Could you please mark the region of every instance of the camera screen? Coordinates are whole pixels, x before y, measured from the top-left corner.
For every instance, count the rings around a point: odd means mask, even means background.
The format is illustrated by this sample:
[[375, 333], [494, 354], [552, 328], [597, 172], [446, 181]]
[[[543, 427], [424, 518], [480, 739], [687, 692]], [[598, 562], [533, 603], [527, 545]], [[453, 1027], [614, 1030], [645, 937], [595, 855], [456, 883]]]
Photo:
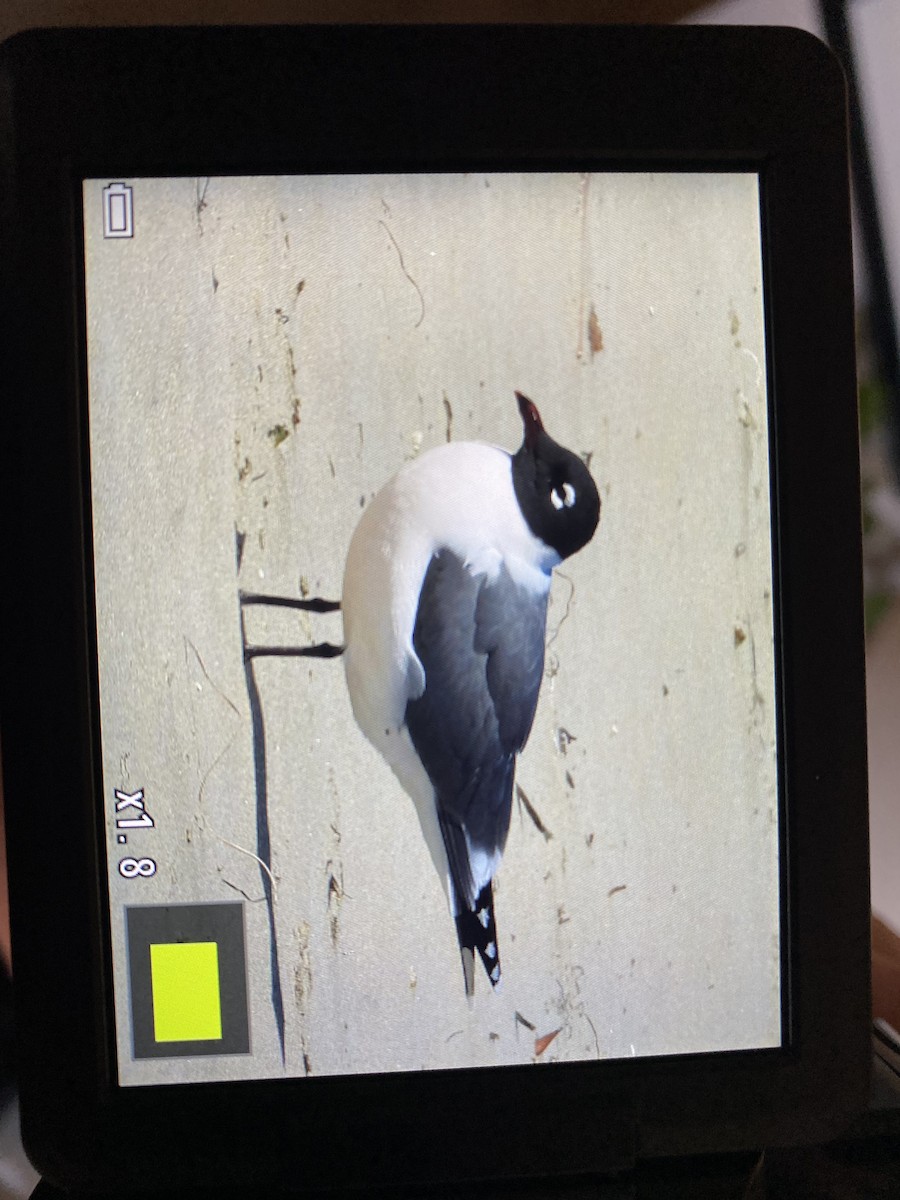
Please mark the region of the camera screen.
[[770, 460], [759, 181], [755, 173], [537, 173], [87, 179], [83, 184], [91, 521], [110, 948], [119, 1082], [123, 1086], [605, 1060], [774, 1047], [782, 1041], [778, 780]]

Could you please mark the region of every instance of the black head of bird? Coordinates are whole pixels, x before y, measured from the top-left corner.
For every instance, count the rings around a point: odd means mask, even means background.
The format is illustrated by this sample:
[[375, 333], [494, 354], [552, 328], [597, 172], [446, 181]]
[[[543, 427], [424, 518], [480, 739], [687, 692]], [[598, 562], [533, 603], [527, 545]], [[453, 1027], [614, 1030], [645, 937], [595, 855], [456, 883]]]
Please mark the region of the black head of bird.
[[585, 546], [592, 538], [599, 521], [601, 503], [596, 485], [586, 465], [578, 455], [555, 442], [545, 431], [537, 406], [523, 394], [515, 392], [524, 426], [524, 442], [512, 461], [513, 484], [519, 505], [531, 532], [565, 559]]

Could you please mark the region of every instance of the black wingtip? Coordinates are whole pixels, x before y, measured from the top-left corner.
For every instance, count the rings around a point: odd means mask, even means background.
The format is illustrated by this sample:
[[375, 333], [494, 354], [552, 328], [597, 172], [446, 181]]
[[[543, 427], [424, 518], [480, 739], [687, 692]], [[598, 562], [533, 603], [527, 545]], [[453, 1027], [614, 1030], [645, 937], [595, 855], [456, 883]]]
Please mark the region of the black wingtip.
[[473, 907], [456, 915], [457, 934], [462, 958], [466, 995], [474, 995], [474, 956], [477, 952], [493, 988], [500, 984], [501, 972], [497, 942], [492, 885], [489, 881], [481, 890]]

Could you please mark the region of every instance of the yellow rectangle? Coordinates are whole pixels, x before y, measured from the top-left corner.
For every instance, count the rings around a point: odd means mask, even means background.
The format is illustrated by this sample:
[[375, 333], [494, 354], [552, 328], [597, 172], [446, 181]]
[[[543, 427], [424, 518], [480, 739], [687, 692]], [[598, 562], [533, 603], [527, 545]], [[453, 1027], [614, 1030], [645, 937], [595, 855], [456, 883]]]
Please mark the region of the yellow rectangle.
[[218, 946], [215, 941], [150, 945], [154, 1035], [156, 1042], [196, 1041], [220, 1040], [222, 1036], [221, 1002], [219, 979]]

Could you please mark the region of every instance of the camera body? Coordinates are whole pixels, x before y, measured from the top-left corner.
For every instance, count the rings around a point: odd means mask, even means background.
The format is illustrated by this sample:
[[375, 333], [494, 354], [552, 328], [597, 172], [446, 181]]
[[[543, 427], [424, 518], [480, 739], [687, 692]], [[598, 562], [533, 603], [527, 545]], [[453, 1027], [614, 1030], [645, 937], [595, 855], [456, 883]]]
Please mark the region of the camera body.
[[[852, 293], [843, 86], [835, 61], [812, 39], [782, 29], [316, 28], [49, 32], [14, 38], [2, 51], [7, 137], [4, 281], [7, 562], [3, 735], [24, 1137], [39, 1169], [60, 1185], [350, 1187], [604, 1173], [648, 1157], [822, 1138], [865, 1103], [868, 1055], [865, 755]], [[562, 562], [549, 532], [533, 555], [547, 581], [500, 590], [528, 556], [501, 538], [512, 456], [538, 453], [526, 408], [586, 474], [547, 485], [562, 516], [592, 478], [602, 517], [582, 549]], [[479, 765], [449, 794], [449, 719], [476, 732], [486, 687], [500, 728], [530, 687], [505, 753], [506, 824], [469, 798]], [[453, 676], [429, 636], [483, 673], [450, 708], [409, 708]], [[466, 902], [460, 844], [494, 891], [489, 939], [459, 929], [488, 909]], [[405, 655], [399, 716], [380, 742], [377, 671]], [[451, 549], [461, 565], [453, 588], [425, 570]], [[425, 532], [433, 540], [410, 584], [403, 566]], [[435, 626], [423, 614], [433, 590], [445, 607]], [[542, 659], [522, 684], [528, 648]]]

